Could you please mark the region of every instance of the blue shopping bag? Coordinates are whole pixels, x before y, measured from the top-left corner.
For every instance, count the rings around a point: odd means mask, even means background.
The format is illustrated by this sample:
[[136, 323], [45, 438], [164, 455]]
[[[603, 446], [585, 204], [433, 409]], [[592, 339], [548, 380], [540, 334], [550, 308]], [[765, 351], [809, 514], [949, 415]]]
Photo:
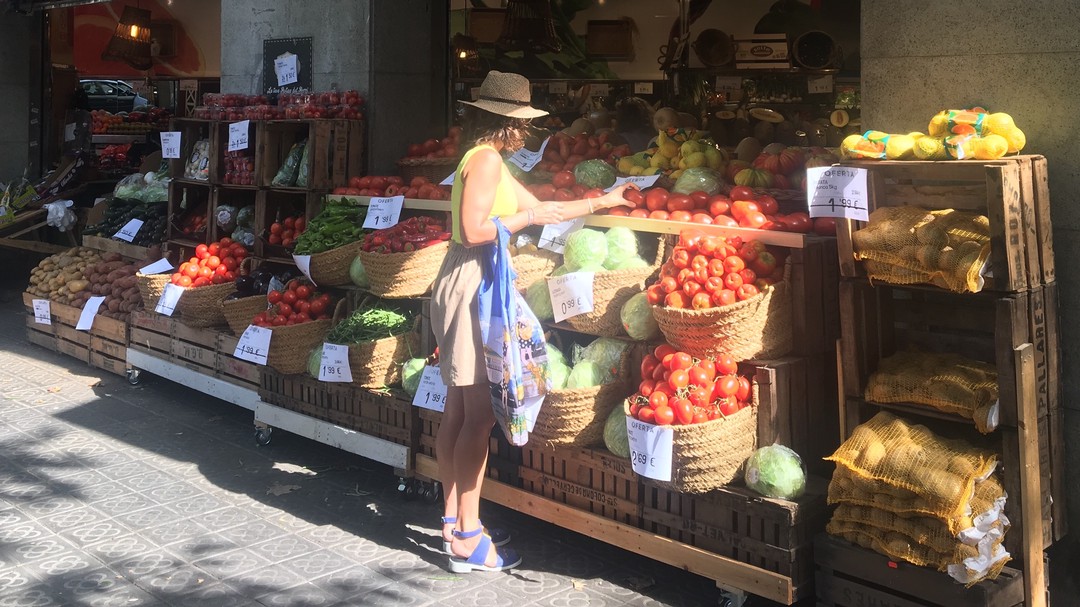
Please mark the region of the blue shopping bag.
[[510, 232], [498, 219], [494, 219], [498, 234], [495, 242], [489, 245], [490, 254], [484, 257], [483, 277], [479, 291], [479, 318], [492, 403], [496, 419], [510, 443], [518, 446], [526, 444], [540, 407], [550, 387], [545, 339], [539, 321], [514, 287], [515, 274], [508, 251]]

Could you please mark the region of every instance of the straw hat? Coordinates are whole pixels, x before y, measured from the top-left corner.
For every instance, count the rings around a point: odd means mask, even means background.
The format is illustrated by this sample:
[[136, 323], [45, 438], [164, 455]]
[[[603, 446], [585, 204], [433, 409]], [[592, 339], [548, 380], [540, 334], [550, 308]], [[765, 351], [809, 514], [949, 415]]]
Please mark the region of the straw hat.
[[514, 118], [528, 119], [547, 115], [548, 112], [530, 107], [531, 93], [529, 81], [519, 74], [494, 71], [489, 72], [481, 85], [477, 101], [463, 101], [461, 102], [497, 114]]

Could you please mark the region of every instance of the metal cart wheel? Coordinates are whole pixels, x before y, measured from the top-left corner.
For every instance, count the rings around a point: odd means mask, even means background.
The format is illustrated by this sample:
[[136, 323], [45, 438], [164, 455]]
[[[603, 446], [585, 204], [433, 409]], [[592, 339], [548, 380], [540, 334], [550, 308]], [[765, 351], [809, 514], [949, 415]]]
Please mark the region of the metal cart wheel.
[[430, 483], [426, 483], [422, 496], [425, 502], [430, 504], [434, 504], [440, 501], [441, 497], [441, 484], [438, 482], [434, 482]]
[[135, 368], [131, 368], [126, 371], [126, 378], [130, 385], [134, 386], [139, 384], [141, 380], [141, 374], [140, 370]]
[[262, 446], [268, 445], [271, 441], [273, 429], [270, 427], [256, 427], [254, 434], [254, 438], [257, 445]]

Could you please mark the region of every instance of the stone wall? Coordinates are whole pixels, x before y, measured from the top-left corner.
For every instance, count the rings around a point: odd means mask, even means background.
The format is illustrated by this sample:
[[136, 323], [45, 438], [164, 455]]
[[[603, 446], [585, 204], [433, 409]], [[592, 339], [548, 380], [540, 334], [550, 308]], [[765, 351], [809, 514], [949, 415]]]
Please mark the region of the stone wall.
[[5, 182], [14, 177], [22, 175], [29, 158], [29, 132], [30, 128], [31, 32], [36, 31], [37, 18], [5, 13], [0, 19], [0, 97], [3, 101], [3, 109], [0, 113], [0, 182]]

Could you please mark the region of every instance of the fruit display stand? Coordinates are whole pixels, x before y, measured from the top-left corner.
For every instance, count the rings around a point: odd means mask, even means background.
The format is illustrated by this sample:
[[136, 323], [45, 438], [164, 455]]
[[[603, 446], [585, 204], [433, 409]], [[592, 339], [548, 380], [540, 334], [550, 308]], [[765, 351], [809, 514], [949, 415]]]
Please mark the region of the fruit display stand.
[[[1066, 533], [1058, 332], [1056, 312], [1057, 302], [1045, 159], [1038, 156], [1022, 156], [993, 161], [897, 162], [845, 162], [868, 170], [869, 211], [886, 206], [913, 205], [925, 210], [954, 209], [975, 211], [988, 219], [990, 242], [989, 264], [991, 272], [981, 293], [955, 293], [932, 285], [896, 285], [866, 278], [866, 270], [855, 256], [853, 233], [867, 224], [846, 220], [839, 222], [841, 340], [839, 344], [839, 401], [843, 438], [883, 408], [926, 426], [942, 437], [959, 438], [996, 453], [1001, 463], [1001, 481], [1009, 497], [1004, 509], [1012, 525], [1004, 540], [1016, 568], [1006, 568], [997, 580], [981, 582], [968, 592], [944, 574], [905, 564], [888, 564], [892, 571], [868, 564], [887, 558], [834, 537], [822, 537], [815, 557], [818, 568], [818, 597], [823, 604], [843, 607], [873, 601], [902, 605], [1045, 605], [1044, 549]], [[868, 381], [883, 359], [910, 346], [922, 352], [947, 352], [985, 363], [996, 370], [1000, 426], [980, 436], [971, 419], [918, 404], [873, 402], [867, 398]]]

